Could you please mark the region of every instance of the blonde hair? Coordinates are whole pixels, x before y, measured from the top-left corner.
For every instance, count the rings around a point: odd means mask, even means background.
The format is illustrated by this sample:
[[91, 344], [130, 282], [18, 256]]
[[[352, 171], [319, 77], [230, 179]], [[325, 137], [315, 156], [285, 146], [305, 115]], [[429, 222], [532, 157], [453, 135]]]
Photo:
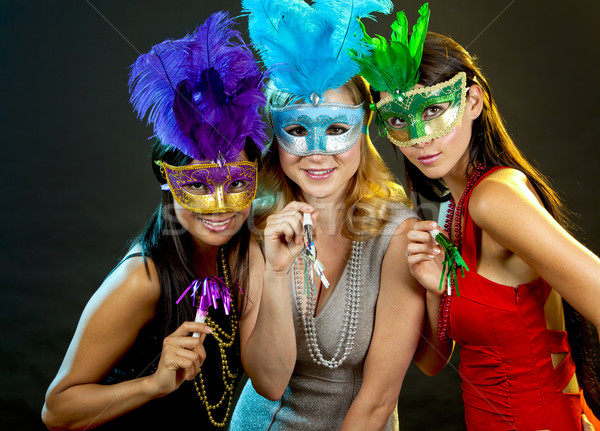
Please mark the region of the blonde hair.
[[[379, 234], [391, 215], [391, 208], [394, 203], [400, 203], [409, 206], [410, 202], [403, 189], [396, 181], [394, 177], [373, 145], [368, 135], [363, 135], [360, 164], [353, 178], [344, 205], [344, 222], [341, 235], [352, 240], [363, 240]], [[303, 201], [300, 188], [286, 176], [281, 166], [278, 154], [277, 142], [275, 138], [263, 162], [263, 166], [259, 175], [259, 196], [264, 197], [255, 204], [255, 220], [259, 235], [264, 231], [267, 217], [282, 210], [290, 201]], [[369, 105], [372, 101], [368, 84], [362, 77], [356, 76], [343, 86], [351, 92], [355, 104], [359, 104], [366, 100], [364, 124], [368, 125], [371, 118]], [[261, 201], [266, 203], [261, 206]]]

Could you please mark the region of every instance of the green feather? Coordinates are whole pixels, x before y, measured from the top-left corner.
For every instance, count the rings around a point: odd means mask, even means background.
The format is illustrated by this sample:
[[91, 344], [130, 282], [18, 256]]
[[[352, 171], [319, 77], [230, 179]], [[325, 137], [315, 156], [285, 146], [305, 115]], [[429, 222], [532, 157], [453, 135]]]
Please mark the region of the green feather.
[[385, 37], [377, 35], [373, 38], [369, 36], [362, 22], [360, 23], [363, 34], [363, 40], [373, 48], [370, 55], [361, 55], [353, 53], [355, 60], [361, 67], [361, 74], [376, 91], [386, 91], [393, 94], [399, 92], [403, 93], [413, 88], [419, 78], [419, 67], [421, 62], [424, 43], [428, 26], [430, 13], [428, 3], [424, 3], [419, 10], [420, 16], [414, 26], [409, 41], [408, 32], [408, 21], [404, 12], [397, 12], [397, 18], [392, 24], [391, 42], [387, 41]]
[[428, 28], [430, 13], [428, 3], [424, 3], [419, 10], [419, 17], [416, 24], [414, 25], [409, 45], [411, 56], [418, 65], [420, 65], [423, 50], [423, 46]]
[[392, 42], [398, 42], [404, 45], [408, 45], [408, 20], [405, 13], [402, 11], [397, 12], [397, 18], [395, 22], [393, 22], [391, 26], [392, 30], [392, 34], [391, 36]]

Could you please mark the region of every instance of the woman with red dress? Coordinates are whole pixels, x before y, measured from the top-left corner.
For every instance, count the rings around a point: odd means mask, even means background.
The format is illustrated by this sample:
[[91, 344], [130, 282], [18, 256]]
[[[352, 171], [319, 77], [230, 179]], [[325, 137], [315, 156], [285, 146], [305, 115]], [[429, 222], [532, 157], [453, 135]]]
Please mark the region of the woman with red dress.
[[[566, 210], [544, 177], [521, 154], [505, 129], [489, 86], [472, 56], [450, 37], [427, 32], [428, 10], [426, 4], [420, 10], [421, 16], [408, 42], [406, 21], [402, 14], [392, 27], [394, 31], [391, 44], [381, 38], [364, 38], [374, 46], [373, 56], [362, 59], [363, 75], [380, 95], [380, 101], [372, 106], [380, 128], [404, 155], [408, 187], [429, 200], [450, 201], [445, 226], [440, 227], [433, 221], [419, 221], [408, 234], [407, 256], [411, 272], [427, 290], [428, 324], [424, 335], [442, 342], [437, 369], [442, 368], [456, 341], [460, 347], [462, 388], [467, 430], [587, 430], [600, 427], [583, 396], [593, 405], [598, 401], [597, 359], [592, 348], [578, 343], [595, 341], [584, 316], [596, 326], [600, 327], [600, 259], [569, 234]], [[434, 239], [435, 229], [444, 230], [460, 252], [468, 269], [462, 278], [460, 268]], [[444, 262], [451, 268], [444, 272]]]

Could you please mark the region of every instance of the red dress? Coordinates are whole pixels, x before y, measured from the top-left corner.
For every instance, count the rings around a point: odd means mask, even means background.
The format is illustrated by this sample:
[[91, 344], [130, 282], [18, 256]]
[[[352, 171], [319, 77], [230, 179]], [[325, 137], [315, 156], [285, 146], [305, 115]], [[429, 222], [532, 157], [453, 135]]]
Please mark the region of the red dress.
[[[581, 394], [570, 394], [561, 392], [576, 371], [565, 331], [547, 330], [543, 307], [552, 288], [542, 278], [516, 287], [498, 284], [477, 274], [477, 248], [480, 243], [481, 231], [474, 223], [468, 212], [468, 204], [472, 189], [467, 195], [463, 205], [465, 216], [461, 253], [470, 270], [464, 278], [458, 277], [460, 296], [453, 296], [450, 305], [449, 324], [448, 329], [450, 337], [460, 345], [460, 360], [459, 371], [461, 376], [466, 425], [468, 430], [517, 430], [521, 431], [538, 430], [566, 431], [581, 430], [581, 419], [582, 409], [587, 408]], [[564, 360], [554, 370], [550, 353], [566, 353]], [[598, 422], [589, 411], [586, 416], [596, 425], [596, 430], [600, 430]], [[483, 175], [476, 184], [497, 168]]]

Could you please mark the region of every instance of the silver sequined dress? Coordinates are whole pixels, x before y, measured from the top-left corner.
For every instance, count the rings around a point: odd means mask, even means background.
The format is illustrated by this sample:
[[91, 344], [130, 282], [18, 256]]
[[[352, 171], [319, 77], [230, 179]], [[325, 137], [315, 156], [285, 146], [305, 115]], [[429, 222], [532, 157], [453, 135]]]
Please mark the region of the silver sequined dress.
[[[380, 234], [363, 242], [361, 295], [355, 344], [351, 353], [339, 368], [331, 369], [315, 363], [310, 355], [296, 301], [292, 300], [297, 347], [297, 358], [294, 371], [284, 395], [277, 401], [270, 401], [257, 394], [249, 381], [245, 385], [233, 415], [230, 427], [233, 431], [293, 430], [328, 431], [339, 429], [352, 402], [358, 393], [362, 382], [364, 362], [373, 332], [375, 309], [380, 283], [381, 265], [393, 233], [404, 220], [416, 215], [404, 206], [399, 205], [394, 207], [393, 215]], [[346, 302], [346, 290], [349, 279], [349, 265], [347, 264], [339, 281], [332, 294], [315, 319], [318, 343], [325, 358], [330, 358], [336, 350], [344, 317]], [[398, 430], [397, 411], [388, 420], [385, 430]], [[292, 279], [291, 294], [295, 299], [295, 287]]]

